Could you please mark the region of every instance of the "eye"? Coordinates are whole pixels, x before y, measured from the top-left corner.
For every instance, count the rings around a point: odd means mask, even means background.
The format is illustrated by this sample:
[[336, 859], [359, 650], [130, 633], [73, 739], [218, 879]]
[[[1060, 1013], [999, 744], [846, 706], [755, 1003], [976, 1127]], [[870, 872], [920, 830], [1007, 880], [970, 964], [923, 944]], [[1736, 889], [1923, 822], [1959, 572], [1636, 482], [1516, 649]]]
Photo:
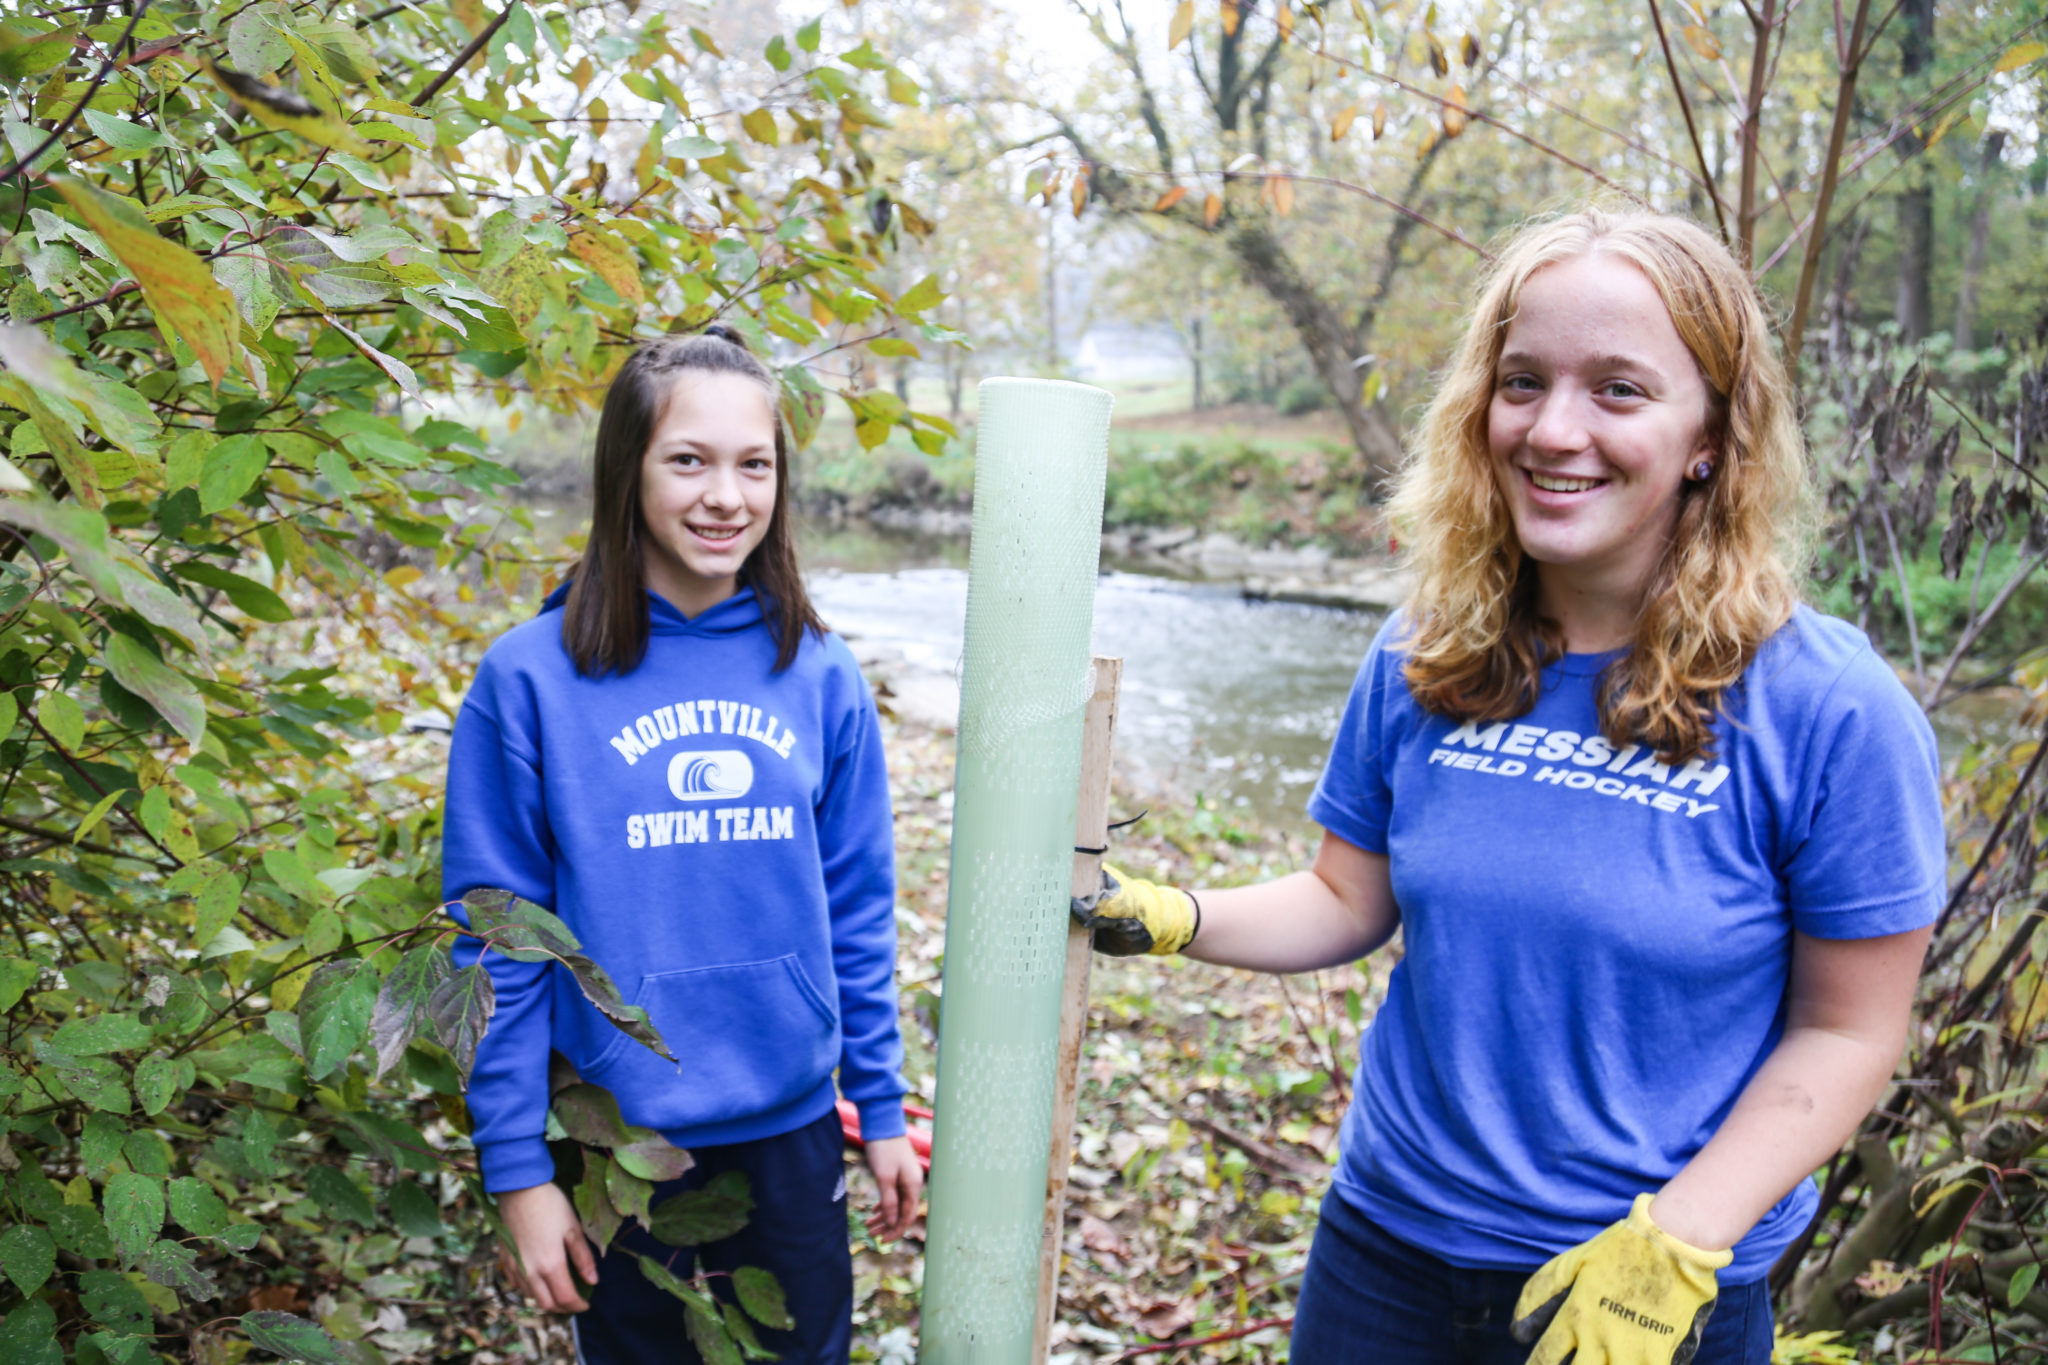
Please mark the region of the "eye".
[[672, 464], [688, 468], [703, 464], [701, 457], [694, 452], [688, 451], [678, 451], [672, 453], [667, 457], [667, 461]]
[[1599, 392], [1605, 396], [1617, 399], [1632, 399], [1646, 396], [1642, 389], [1629, 381], [1619, 380], [1611, 380], [1601, 386]]
[[1508, 392], [1531, 393], [1540, 391], [1542, 385], [1534, 376], [1524, 373], [1518, 373], [1501, 378], [1496, 385], [1500, 390]]

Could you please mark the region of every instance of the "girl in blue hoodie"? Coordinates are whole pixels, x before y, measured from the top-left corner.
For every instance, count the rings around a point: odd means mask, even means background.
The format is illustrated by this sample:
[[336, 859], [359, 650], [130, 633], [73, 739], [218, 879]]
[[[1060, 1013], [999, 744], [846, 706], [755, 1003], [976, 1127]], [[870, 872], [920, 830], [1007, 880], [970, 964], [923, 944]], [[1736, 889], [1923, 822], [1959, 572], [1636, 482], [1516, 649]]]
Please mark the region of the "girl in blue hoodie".
[[875, 704], [849, 650], [822, 627], [799, 578], [789, 523], [785, 443], [772, 374], [726, 328], [642, 345], [625, 363], [606, 394], [596, 438], [591, 535], [570, 583], [488, 650], [455, 724], [446, 798], [444, 897], [502, 887], [557, 914], [666, 1039], [680, 1066], [635, 1043], [596, 1013], [562, 967], [484, 955], [497, 992], [497, 1011], [479, 1047], [467, 1097], [485, 1180], [518, 1247], [527, 1295], [543, 1310], [573, 1313], [583, 1365], [698, 1360], [685, 1334], [683, 1305], [640, 1274], [637, 1253], [689, 1271], [635, 1224], [598, 1260], [586, 1239], [545, 1144], [551, 1050], [617, 1098], [625, 1122], [655, 1129], [693, 1153], [697, 1165], [656, 1200], [732, 1169], [746, 1174], [755, 1206], [743, 1232], [697, 1252], [716, 1289], [741, 1265], [771, 1270], [786, 1291], [795, 1329], [761, 1334], [786, 1365], [848, 1359], [852, 1297], [837, 1089], [858, 1107], [881, 1202], [867, 1224], [881, 1238], [898, 1237], [916, 1215], [923, 1175], [905, 1134], [896, 1007], [892, 817]]

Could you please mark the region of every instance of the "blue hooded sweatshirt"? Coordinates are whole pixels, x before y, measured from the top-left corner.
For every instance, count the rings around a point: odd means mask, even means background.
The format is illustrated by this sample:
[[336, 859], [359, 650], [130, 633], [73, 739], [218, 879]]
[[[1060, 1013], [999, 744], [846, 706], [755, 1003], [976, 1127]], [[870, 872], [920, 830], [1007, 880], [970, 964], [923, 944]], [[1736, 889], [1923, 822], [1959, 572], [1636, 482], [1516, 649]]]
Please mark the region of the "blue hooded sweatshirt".
[[[896, 1007], [892, 815], [875, 703], [845, 643], [807, 634], [791, 667], [775, 673], [776, 640], [750, 587], [692, 619], [650, 593], [650, 634], [644, 662], [627, 675], [579, 676], [562, 640], [561, 592], [488, 650], [454, 726], [445, 803], [444, 898], [482, 887], [502, 888], [555, 912], [663, 1035], [680, 1066], [628, 1038], [589, 1005], [564, 967], [484, 955], [497, 992], [497, 1010], [479, 1047], [467, 1097], [488, 1191], [514, 1191], [550, 1181], [554, 1165], [544, 1141], [550, 1048], [615, 1096], [628, 1123], [654, 1128], [685, 1148], [781, 1135], [817, 1119], [835, 1104], [833, 1069], [871, 1139], [905, 1132]], [[480, 945], [463, 937], [454, 951], [460, 966], [477, 961]]]

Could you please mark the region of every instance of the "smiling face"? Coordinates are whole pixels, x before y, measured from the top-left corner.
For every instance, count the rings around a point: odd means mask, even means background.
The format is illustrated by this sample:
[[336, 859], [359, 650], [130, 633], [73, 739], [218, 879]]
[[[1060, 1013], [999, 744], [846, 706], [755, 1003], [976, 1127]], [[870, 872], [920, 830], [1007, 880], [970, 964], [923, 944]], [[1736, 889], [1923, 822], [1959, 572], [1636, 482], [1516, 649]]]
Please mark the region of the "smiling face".
[[735, 593], [740, 568], [766, 535], [773, 515], [777, 480], [774, 412], [764, 385], [744, 374], [687, 369], [678, 375], [642, 460], [639, 487], [646, 586], [691, 618]]
[[1542, 267], [1526, 280], [1504, 340], [1487, 417], [1489, 450], [1522, 548], [1537, 565], [1544, 612], [1563, 623], [1573, 649], [1612, 647], [1615, 623], [1631, 620], [1679, 517], [1682, 484], [1696, 461], [1715, 458], [1707, 430], [1713, 395], [1653, 284], [1628, 261], [1595, 252]]

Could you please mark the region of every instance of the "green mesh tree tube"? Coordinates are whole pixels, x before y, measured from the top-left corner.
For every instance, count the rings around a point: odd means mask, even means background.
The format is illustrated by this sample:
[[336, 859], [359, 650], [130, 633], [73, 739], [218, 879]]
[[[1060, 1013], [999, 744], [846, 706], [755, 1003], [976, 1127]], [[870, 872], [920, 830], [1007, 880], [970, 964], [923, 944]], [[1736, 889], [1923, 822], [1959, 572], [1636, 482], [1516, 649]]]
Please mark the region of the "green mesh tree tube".
[[979, 415], [930, 1202], [922, 1315], [921, 1365], [1025, 1365], [1031, 1353], [1044, 1211], [1084, 714], [1091, 689], [1091, 632], [1112, 397], [1087, 385], [1041, 380], [991, 379], [979, 385]]

